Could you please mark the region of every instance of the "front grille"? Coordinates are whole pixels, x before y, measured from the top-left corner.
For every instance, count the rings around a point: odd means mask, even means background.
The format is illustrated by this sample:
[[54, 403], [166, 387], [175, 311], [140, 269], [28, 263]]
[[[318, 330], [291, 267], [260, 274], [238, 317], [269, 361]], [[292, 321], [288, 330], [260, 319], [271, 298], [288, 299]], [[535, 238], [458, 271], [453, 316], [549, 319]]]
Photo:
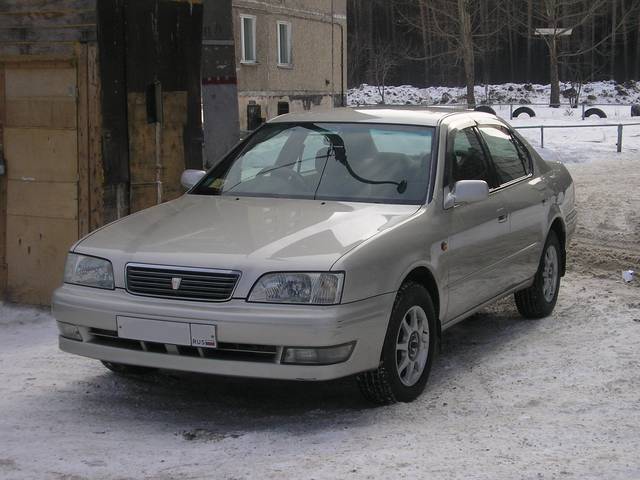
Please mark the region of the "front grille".
[[135, 340], [119, 338], [116, 331], [90, 328], [89, 332], [91, 336], [89, 342], [100, 345], [125, 349], [173, 355], [197, 357], [211, 359], [220, 359], [269, 363], [275, 363], [278, 356], [278, 347], [269, 345], [259, 345], [219, 342], [217, 348], [212, 349]]
[[[128, 264], [126, 268], [126, 281], [127, 291], [133, 294], [168, 298], [177, 298], [186, 300], [209, 301], [219, 302], [229, 300], [232, 295], [240, 275], [238, 271], [204, 269], [146, 265], [142, 264]], [[173, 279], [180, 279], [178, 288], [174, 288], [178, 280]]]

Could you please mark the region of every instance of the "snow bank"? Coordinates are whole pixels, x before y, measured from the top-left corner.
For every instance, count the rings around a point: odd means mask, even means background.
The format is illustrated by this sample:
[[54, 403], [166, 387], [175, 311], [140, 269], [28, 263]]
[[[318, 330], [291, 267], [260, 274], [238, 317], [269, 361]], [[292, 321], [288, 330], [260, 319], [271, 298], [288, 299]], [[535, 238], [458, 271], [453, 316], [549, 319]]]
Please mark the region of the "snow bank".
[[[508, 120], [518, 104], [529, 104], [536, 114], [532, 119], [526, 114], [510, 120], [513, 127], [532, 126], [551, 126], [564, 125], [569, 126], [594, 124], [593, 128], [544, 128], [544, 148], [540, 148], [540, 129], [523, 129], [519, 132], [528, 139], [544, 158], [569, 163], [589, 163], [596, 159], [614, 160], [621, 158], [616, 152], [617, 124], [640, 122], [640, 117], [631, 119], [629, 103], [640, 103], [640, 83], [632, 81], [619, 84], [613, 81], [603, 81], [584, 84], [580, 99], [597, 106], [608, 116], [604, 119], [593, 116], [582, 121], [582, 108], [569, 108], [567, 91], [573, 87], [567, 83], [560, 84], [564, 104], [559, 108], [550, 108], [548, 104], [550, 89], [549, 85], [508, 83], [500, 85], [475, 86], [476, 101], [493, 103], [493, 108], [498, 116]], [[405, 85], [387, 87], [385, 99], [387, 105], [449, 105], [464, 104], [466, 97], [466, 87], [438, 87], [420, 88]], [[381, 99], [377, 87], [364, 84], [348, 91], [348, 103], [352, 106], [378, 103]], [[623, 156], [637, 156], [640, 151], [640, 126], [630, 125], [623, 128]], [[606, 127], [595, 126], [611, 124]]]
[[[407, 85], [385, 87], [385, 103], [397, 105], [447, 105], [464, 104], [466, 100], [466, 87], [437, 87], [419, 88]], [[497, 85], [475, 86], [476, 101], [486, 103], [548, 104], [550, 93], [550, 85], [506, 83]], [[619, 104], [640, 103], [640, 83], [630, 81], [620, 84], [614, 81], [601, 81], [583, 84], [580, 100], [592, 104]], [[360, 85], [362, 86], [348, 90], [348, 104], [352, 106], [377, 104], [382, 101], [377, 87], [365, 84]], [[573, 88], [570, 83], [561, 83], [561, 99], [563, 103], [568, 103]]]

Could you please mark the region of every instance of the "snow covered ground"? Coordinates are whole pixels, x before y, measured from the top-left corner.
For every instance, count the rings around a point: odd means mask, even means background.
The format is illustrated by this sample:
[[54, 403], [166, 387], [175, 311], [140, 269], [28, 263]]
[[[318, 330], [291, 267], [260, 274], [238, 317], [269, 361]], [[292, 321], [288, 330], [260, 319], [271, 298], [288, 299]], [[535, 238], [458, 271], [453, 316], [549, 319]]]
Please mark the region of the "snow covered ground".
[[[385, 100], [386, 104], [443, 105], [451, 105], [462, 104], [466, 103], [466, 87], [437, 87], [419, 88], [408, 85], [386, 87]], [[475, 86], [474, 91], [477, 103], [485, 103], [541, 104], [549, 105], [550, 85], [505, 83], [498, 85]], [[631, 81], [620, 84], [613, 81], [601, 81], [583, 84], [579, 100], [594, 104], [621, 104], [640, 103], [640, 83]], [[381, 97], [377, 87], [365, 84], [348, 90], [348, 103], [353, 106], [380, 103]], [[568, 83], [561, 83], [561, 97], [562, 103], [569, 103], [567, 95], [573, 87]]]
[[365, 404], [350, 379], [320, 384], [250, 381], [168, 372], [135, 378], [115, 376], [95, 361], [65, 354], [57, 350], [55, 325], [47, 310], [0, 304], [0, 479], [95, 479], [306, 478], [323, 479], [350, 478], [545, 479], [640, 479], [640, 472], [640, 279], [625, 285], [619, 272], [624, 268], [640, 269], [640, 128], [623, 153], [616, 155], [609, 130], [583, 129], [549, 134], [543, 156], [566, 160], [576, 182], [580, 225], [570, 249], [570, 269], [562, 284], [559, 301], [553, 316], [537, 321], [520, 319], [510, 297], [447, 331], [426, 392], [414, 403], [375, 408]]
[[[611, 81], [603, 81], [584, 84], [581, 99], [603, 111], [608, 117], [603, 119], [593, 116], [582, 120], [582, 106], [575, 109], [569, 107], [567, 98], [563, 97], [563, 105], [558, 108], [549, 108], [549, 85], [507, 83], [499, 85], [475, 86], [476, 100], [481, 103], [488, 97], [496, 114], [510, 122], [514, 127], [537, 126], [578, 125], [578, 128], [544, 128], [544, 141], [547, 156], [554, 158], [554, 151], [562, 151], [562, 161], [569, 163], [582, 163], [601, 158], [616, 158], [617, 124], [629, 125], [623, 128], [623, 150], [629, 154], [638, 152], [640, 148], [640, 125], [632, 125], [640, 122], [640, 117], [631, 117], [631, 107], [627, 104], [640, 104], [640, 83], [631, 81], [621, 84]], [[456, 108], [465, 102], [466, 89], [462, 87], [431, 87], [422, 89], [408, 85], [387, 87], [386, 105], [435, 105]], [[351, 106], [379, 104], [380, 96], [376, 87], [365, 84], [348, 91], [348, 102]], [[540, 147], [540, 128], [519, 130], [536, 147]], [[535, 117], [522, 114], [511, 120], [511, 112], [522, 105], [534, 109]], [[560, 88], [563, 92], [571, 88], [571, 84], [563, 83]], [[592, 125], [612, 125], [608, 127], [583, 128]]]
[[[523, 136], [548, 159], [560, 160], [566, 163], [583, 163], [600, 160], [604, 161], [625, 158], [640, 158], [640, 124], [635, 124], [629, 120], [601, 119], [588, 118], [583, 121], [579, 119], [534, 118], [520, 117], [508, 122], [515, 128], [527, 126], [544, 126], [544, 149], [540, 149], [541, 140], [539, 128], [529, 129], [517, 129]], [[617, 125], [623, 123], [622, 151], [622, 157], [616, 151], [618, 130]], [[558, 125], [571, 126], [571, 128], [547, 128]], [[589, 125], [611, 125], [606, 127]]]

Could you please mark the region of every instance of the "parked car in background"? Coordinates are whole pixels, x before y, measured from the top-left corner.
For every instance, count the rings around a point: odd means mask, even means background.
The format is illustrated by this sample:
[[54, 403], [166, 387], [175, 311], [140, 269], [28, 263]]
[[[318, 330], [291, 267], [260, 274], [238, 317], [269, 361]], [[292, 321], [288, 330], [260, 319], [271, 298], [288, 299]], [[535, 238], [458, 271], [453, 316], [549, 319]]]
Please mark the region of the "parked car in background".
[[142, 372], [157, 368], [246, 377], [315, 381], [355, 375], [364, 395], [376, 403], [413, 400], [424, 390], [441, 332], [498, 299], [513, 293], [520, 314], [531, 319], [552, 313], [566, 265], [568, 243], [576, 225], [573, 182], [563, 164], [546, 162], [507, 123], [490, 114], [467, 111], [375, 108], [371, 109], [338, 109], [321, 113], [284, 115], [262, 126], [208, 172], [186, 171], [182, 179], [189, 191], [179, 199], [133, 214], [90, 234], [70, 249], [63, 284], [53, 295], [53, 312], [58, 322], [60, 349], [100, 360], [115, 372]]

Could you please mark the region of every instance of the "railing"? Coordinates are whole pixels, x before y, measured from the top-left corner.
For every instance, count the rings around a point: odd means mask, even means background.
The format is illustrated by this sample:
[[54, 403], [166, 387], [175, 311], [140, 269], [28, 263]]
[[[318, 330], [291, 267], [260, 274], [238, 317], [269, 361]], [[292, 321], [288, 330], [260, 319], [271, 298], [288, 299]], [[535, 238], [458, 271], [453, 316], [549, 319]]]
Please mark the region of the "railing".
[[585, 124], [563, 125], [540, 125], [514, 126], [512, 127], [519, 130], [522, 129], [540, 129], [540, 147], [544, 149], [544, 129], [570, 128], [581, 128], [602, 127], [600, 128], [609, 127], [617, 127], [617, 152], [619, 153], [622, 151], [623, 127], [628, 126], [636, 126], [640, 125], [640, 122], [633, 122], [635, 123], [613, 124]]
[[[558, 109], [562, 107], [574, 109], [579, 107], [571, 104], [559, 104], [555, 106], [552, 106], [548, 103], [531, 103], [527, 104], [507, 103], [503, 103], [487, 104], [487, 106], [509, 106], [509, 118], [513, 119], [514, 106], [516, 109], [522, 107], [544, 107]], [[608, 108], [613, 107], [629, 107], [630, 109], [638, 104], [628, 103], [587, 103], [583, 102], [578, 105], [581, 107], [581, 119], [586, 120], [586, 111], [589, 109], [594, 108], [602, 110], [596, 107], [604, 107]]]

